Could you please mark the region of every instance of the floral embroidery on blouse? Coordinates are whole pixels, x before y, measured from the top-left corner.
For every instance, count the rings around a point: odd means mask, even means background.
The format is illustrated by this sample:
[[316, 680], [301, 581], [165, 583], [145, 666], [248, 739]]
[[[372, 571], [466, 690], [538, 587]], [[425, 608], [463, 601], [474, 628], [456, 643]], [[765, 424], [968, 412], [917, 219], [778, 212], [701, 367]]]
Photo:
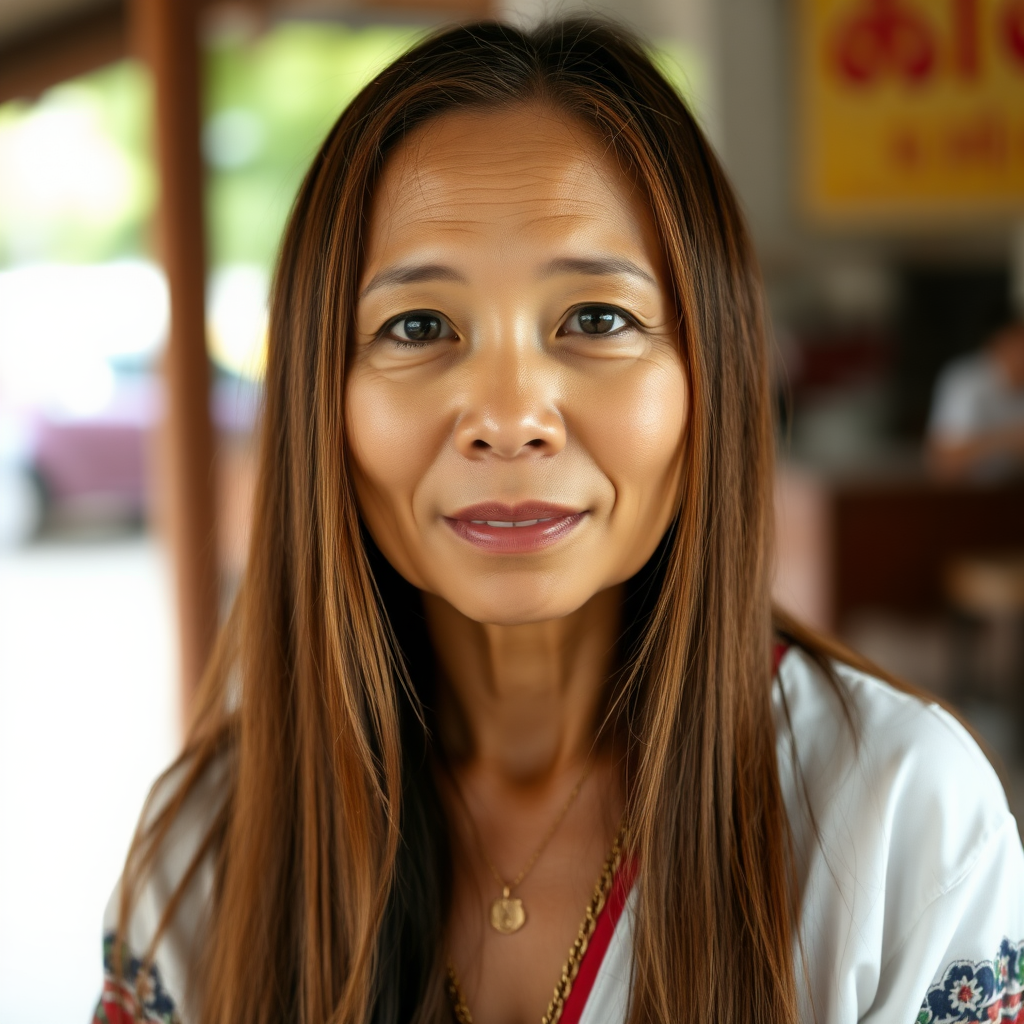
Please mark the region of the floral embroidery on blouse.
[[1016, 943], [1005, 937], [993, 961], [955, 961], [947, 967], [941, 979], [930, 987], [915, 1024], [961, 1024], [965, 1022], [997, 1022], [1001, 1024], [1024, 1024], [1024, 1007], [1021, 1002], [1024, 991], [1024, 941]]
[[159, 971], [154, 963], [144, 967], [142, 961], [124, 951], [122, 979], [115, 978], [113, 967], [115, 935], [109, 932], [104, 938], [104, 982], [102, 994], [93, 1018], [93, 1024], [132, 1024], [137, 1021], [146, 1024], [181, 1024], [176, 1008], [163, 986]]

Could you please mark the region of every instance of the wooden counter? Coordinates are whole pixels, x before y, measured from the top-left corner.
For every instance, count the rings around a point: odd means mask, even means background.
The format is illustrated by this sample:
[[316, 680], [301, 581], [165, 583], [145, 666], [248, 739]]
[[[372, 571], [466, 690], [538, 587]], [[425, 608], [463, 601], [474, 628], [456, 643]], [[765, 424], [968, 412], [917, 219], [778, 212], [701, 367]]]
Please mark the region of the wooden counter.
[[874, 471], [839, 472], [782, 464], [777, 481], [777, 599], [814, 625], [839, 630], [853, 612], [866, 609], [892, 611], [907, 615], [925, 615], [941, 611], [944, 606], [942, 583], [943, 566], [955, 555], [1024, 549], [1024, 479], [997, 484], [949, 483], [931, 480], [915, 465], [890, 466]]

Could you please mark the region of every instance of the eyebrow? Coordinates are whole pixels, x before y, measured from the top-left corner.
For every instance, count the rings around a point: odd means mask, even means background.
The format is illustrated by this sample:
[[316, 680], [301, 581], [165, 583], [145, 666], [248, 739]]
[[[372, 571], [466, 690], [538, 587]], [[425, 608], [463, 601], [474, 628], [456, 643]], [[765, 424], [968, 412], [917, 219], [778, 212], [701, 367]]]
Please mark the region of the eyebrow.
[[637, 277], [651, 284], [657, 285], [655, 278], [632, 261], [622, 257], [575, 258], [570, 257], [561, 257], [553, 260], [546, 264], [541, 273], [542, 279], [560, 274], [574, 274], [594, 276], [603, 276], [623, 274]]
[[[543, 279], [562, 274], [572, 274], [592, 276], [606, 276], [618, 274], [626, 274], [656, 285], [655, 278], [632, 261], [622, 257], [577, 258], [571, 257], [562, 257], [552, 260], [543, 267], [539, 276]], [[427, 263], [391, 267], [380, 271], [374, 276], [360, 294], [359, 299], [382, 286], [418, 283], [432, 281], [446, 281], [464, 284], [468, 283], [466, 278], [454, 268], [443, 264]]]
[[451, 267], [440, 264], [414, 264], [387, 268], [377, 273], [359, 295], [360, 300], [375, 289], [388, 285], [417, 283], [431, 281], [447, 281], [459, 283], [468, 283], [463, 275]]

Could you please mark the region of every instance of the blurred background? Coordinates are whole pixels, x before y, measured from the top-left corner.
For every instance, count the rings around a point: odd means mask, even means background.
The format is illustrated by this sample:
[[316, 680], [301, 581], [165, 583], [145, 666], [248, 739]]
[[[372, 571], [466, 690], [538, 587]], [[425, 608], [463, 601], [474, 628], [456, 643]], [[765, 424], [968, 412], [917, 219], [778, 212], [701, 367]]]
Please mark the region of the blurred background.
[[420, 34], [448, 21], [497, 16], [522, 21], [588, 9], [622, 18], [641, 32], [714, 141], [743, 202], [763, 267], [773, 330], [779, 421], [777, 600], [816, 626], [834, 632], [892, 671], [960, 706], [1000, 759], [1014, 805], [1024, 804], [1024, 372], [1024, 298], [1024, 0], [616, 0], [607, 3], [477, 0], [0, 0], [0, 1022], [44, 1024], [88, 1019], [100, 986], [100, 919], [149, 784], [177, 751], [190, 692], [244, 562], [266, 326], [266, 297], [281, 229], [302, 173], [337, 114], [365, 81]]

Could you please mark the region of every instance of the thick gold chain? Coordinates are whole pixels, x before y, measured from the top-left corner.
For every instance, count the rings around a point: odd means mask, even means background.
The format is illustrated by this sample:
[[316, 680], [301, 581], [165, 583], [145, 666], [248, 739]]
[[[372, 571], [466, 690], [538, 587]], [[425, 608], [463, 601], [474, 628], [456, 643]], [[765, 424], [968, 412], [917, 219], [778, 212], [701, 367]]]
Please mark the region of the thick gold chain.
[[[617, 835], [596, 886], [574, 943], [570, 950], [546, 1013], [541, 1020], [541, 1024], [558, 1024], [565, 1004], [596, 926], [597, 920], [604, 907], [620, 864], [625, 836], [624, 825]], [[461, 988], [453, 963], [450, 958], [447, 965], [448, 981], [447, 988], [455, 1024], [473, 1024], [473, 1019]]]
[[453, 1016], [457, 1024], [473, 1024], [473, 1019], [466, 1002], [452, 962], [449, 958], [447, 965], [448, 981], [447, 988]]

